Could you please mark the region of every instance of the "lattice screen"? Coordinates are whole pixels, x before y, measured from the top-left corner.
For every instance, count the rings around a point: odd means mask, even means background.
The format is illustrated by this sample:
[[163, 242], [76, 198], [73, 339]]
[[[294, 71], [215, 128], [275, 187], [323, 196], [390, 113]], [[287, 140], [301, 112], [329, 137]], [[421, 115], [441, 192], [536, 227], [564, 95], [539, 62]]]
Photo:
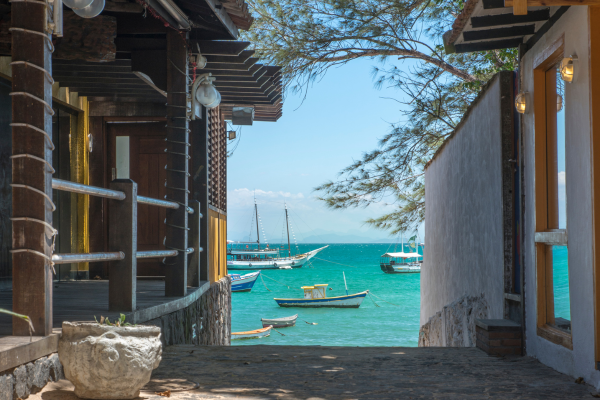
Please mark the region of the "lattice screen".
[[209, 187], [208, 192], [209, 200], [209, 204], [224, 212], [227, 210], [227, 182], [226, 178], [227, 170], [227, 156], [226, 127], [224, 118], [219, 107], [208, 110], [209, 136], [208, 145], [209, 173]]

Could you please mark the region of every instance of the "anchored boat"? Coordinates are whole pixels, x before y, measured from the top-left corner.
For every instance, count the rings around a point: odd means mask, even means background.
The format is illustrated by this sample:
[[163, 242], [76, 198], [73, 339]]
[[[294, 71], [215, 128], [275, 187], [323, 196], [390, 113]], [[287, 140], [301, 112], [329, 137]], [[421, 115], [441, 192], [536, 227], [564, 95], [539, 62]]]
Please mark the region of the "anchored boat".
[[252, 288], [257, 279], [260, 274], [260, 270], [256, 272], [254, 272], [242, 275], [238, 274], [227, 274], [232, 278], [231, 289], [232, 292], [238, 292], [251, 291]]
[[328, 247], [326, 246], [301, 254], [292, 255], [290, 242], [288, 213], [287, 206], [285, 206], [288, 245], [287, 256], [281, 254], [279, 249], [270, 249], [268, 245], [261, 249], [258, 223], [259, 217], [257, 205], [255, 201], [256, 224], [257, 234], [257, 242], [228, 242], [227, 249], [227, 269], [232, 271], [237, 270], [289, 269], [301, 267], [319, 252]]
[[423, 262], [418, 259], [423, 256], [416, 252], [407, 253], [403, 252], [389, 252], [391, 253], [386, 253], [381, 256], [380, 266], [382, 271], [389, 274], [406, 273], [421, 273], [421, 263]]
[[266, 337], [270, 336], [270, 332], [273, 326], [269, 326], [263, 328], [251, 331], [239, 332], [231, 332], [231, 340], [250, 339], [254, 339]]
[[363, 292], [352, 294], [348, 294], [344, 296], [330, 297], [326, 295], [327, 284], [319, 284], [312, 286], [305, 286], [301, 288], [304, 290], [304, 298], [286, 299], [275, 298], [275, 300], [280, 307], [295, 307], [318, 308], [359, 308], [364, 299], [369, 292], [368, 290]]
[[298, 314], [291, 316], [287, 317], [267, 319], [263, 318], [261, 320], [263, 327], [273, 326], [271, 327], [275, 328], [279, 328], [290, 327], [295, 326], [296, 321], [298, 317]]

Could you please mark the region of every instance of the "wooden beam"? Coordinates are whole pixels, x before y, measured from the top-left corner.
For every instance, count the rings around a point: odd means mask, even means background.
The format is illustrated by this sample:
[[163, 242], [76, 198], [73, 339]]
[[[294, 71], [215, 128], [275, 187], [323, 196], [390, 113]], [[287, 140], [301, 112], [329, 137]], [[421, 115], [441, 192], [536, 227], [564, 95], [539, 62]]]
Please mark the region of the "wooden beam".
[[196, 44], [200, 45], [200, 50], [203, 55], [210, 55], [233, 56], [238, 56], [251, 44], [250, 42], [234, 41], [221, 41], [199, 40], [189, 40], [189, 44], [192, 49], [197, 49]]
[[546, 21], [550, 18], [550, 8], [545, 9], [530, 11], [527, 15], [513, 15], [512, 13], [480, 16], [478, 17], [471, 17], [471, 24], [472, 28], [482, 28], [494, 26], [511, 25], [535, 22]]
[[178, 31], [169, 30], [167, 34], [167, 59], [171, 61], [167, 63], [167, 158], [167, 199], [176, 202], [180, 205], [179, 209], [167, 209], [166, 216], [166, 239], [165, 246], [169, 249], [179, 249], [178, 257], [172, 257], [167, 260], [168, 266], [165, 270], [165, 296], [185, 296], [187, 291], [187, 267], [188, 257], [186, 253], [188, 246], [188, 216], [187, 207], [189, 198], [188, 193], [188, 161], [189, 125], [186, 115], [187, 95], [189, 88], [187, 82], [189, 78], [188, 69], [188, 57], [186, 43]]
[[209, 167], [208, 148], [208, 113], [206, 108], [202, 106], [201, 113], [201, 118], [191, 121], [190, 126], [192, 133], [191, 154], [192, 152], [191, 167], [191, 180], [192, 184], [191, 195], [192, 200], [199, 201], [200, 211], [204, 217], [200, 219], [200, 245], [203, 249], [203, 253], [199, 254], [200, 262], [200, 280], [205, 281], [209, 280], [209, 266], [211, 262], [209, 247], [209, 206], [208, 191], [210, 183], [208, 171]]
[[459, 53], [464, 53], [477, 51], [494, 50], [499, 49], [514, 48], [523, 42], [523, 38], [515, 38], [511, 39], [508, 39], [492, 41], [477, 42], [471, 43], [459, 44], [455, 44], [456, 52]]
[[255, 51], [253, 50], [244, 50], [237, 56], [229, 56], [209, 55], [205, 55], [209, 64], [212, 63], [239, 63], [243, 64], [250, 58], [254, 55]]
[[522, 36], [533, 35], [535, 32], [535, 24], [528, 25], [519, 25], [510, 27], [471, 31], [463, 31], [463, 38], [465, 42], [471, 41], [482, 40], [496, 39], [519, 36], [524, 37]]
[[235, 41], [239, 36], [239, 32], [236, 25], [231, 19], [229, 15], [226, 11], [221, 4], [214, 0], [204, 0], [219, 20], [224, 26], [227, 30], [227, 31]]
[[108, 247], [111, 251], [121, 251], [126, 254], [123, 260], [109, 262], [109, 311], [136, 311], [137, 256], [136, 258], [137, 245], [137, 184], [129, 179], [116, 179], [109, 184], [111, 189], [123, 192], [127, 195], [124, 200], [109, 200]]
[[71, 11], [65, 10], [63, 16], [63, 38], [58, 40], [52, 57], [55, 59], [74, 60], [83, 60], [101, 62], [109, 62], [115, 60], [117, 48], [115, 44], [115, 39], [117, 35], [117, 21], [116, 17], [105, 15], [100, 15], [92, 19], [81, 18]]
[[103, 12], [127, 13], [134, 13], [141, 14], [144, 12], [144, 8], [140, 4], [132, 2], [122, 2], [106, 1], [105, 6]]
[[527, 12], [528, 0], [513, 0], [515, 1], [510, 0], [506, 0], [505, 2], [505, 6], [507, 6], [507, 2], [511, 1], [513, 9], [513, 14], [516, 15], [527, 15]]

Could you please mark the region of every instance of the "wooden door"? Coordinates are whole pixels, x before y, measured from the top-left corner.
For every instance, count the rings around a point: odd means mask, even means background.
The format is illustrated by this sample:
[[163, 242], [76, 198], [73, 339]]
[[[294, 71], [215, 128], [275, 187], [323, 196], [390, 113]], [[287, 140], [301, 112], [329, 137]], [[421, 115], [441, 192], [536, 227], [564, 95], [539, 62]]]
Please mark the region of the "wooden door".
[[[108, 135], [111, 147], [111, 159], [109, 163], [109, 176], [116, 176], [117, 161], [116, 156], [117, 137], [129, 137], [129, 178], [138, 184], [138, 196], [145, 196], [157, 199], [164, 199], [166, 192], [165, 184], [166, 176], [166, 162], [165, 144], [166, 130], [164, 122], [152, 122], [150, 123], [116, 123], [108, 124]], [[163, 242], [166, 231], [164, 222], [166, 215], [166, 209], [161, 207], [138, 204], [138, 218], [137, 247], [138, 251], [165, 249]], [[161, 259], [138, 259], [137, 276], [165, 276], [164, 266]]]

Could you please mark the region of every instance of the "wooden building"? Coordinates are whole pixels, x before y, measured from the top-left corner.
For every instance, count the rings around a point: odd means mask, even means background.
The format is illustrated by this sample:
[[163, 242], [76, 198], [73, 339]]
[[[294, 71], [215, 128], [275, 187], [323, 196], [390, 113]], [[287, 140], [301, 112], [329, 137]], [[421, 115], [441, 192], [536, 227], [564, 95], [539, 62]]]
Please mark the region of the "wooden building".
[[[483, 292], [493, 318], [505, 321], [477, 324], [477, 345], [497, 354], [527, 354], [560, 371], [600, 388], [600, 189], [600, 3], [595, 0], [572, 1], [496, 0], [468, 0], [444, 40], [447, 52], [466, 52], [512, 48], [518, 50], [518, 70], [497, 74], [479, 96], [455, 132], [426, 169], [426, 192], [434, 201], [427, 209], [426, 226], [427, 255], [423, 270], [431, 269], [421, 277], [422, 299], [421, 323], [432, 327], [430, 318], [443, 307], [442, 315], [459, 295], [480, 296]], [[475, 180], [481, 175], [474, 170], [496, 177], [479, 186]], [[466, 191], [455, 190], [467, 175], [472, 178]], [[490, 327], [497, 328], [495, 344], [491, 345]], [[461, 210], [468, 210], [469, 218], [454, 218]], [[435, 205], [435, 197], [445, 195], [443, 206]], [[451, 250], [448, 237], [458, 244]], [[488, 190], [493, 183], [498, 190]]]
[[[126, 314], [131, 322], [161, 324], [165, 343], [228, 344], [230, 327], [230, 284], [226, 267], [227, 193], [227, 123], [239, 111], [252, 121], [276, 121], [282, 114], [282, 84], [279, 68], [261, 64], [248, 42], [238, 41], [239, 29], [248, 29], [253, 22], [246, 3], [236, 0], [107, 0], [103, 12], [92, 18], [83, 18], [59, 1], [13, 1], [0, 7], [0, 134], [0, 306], [31, 317], [35, 331], [31, 344], [26, 322], [0, 314], [0, 373], [55, 351], [62, 320], [92, 320], [94, 316]], [[198, 91], [220, 95], [220, 101], [202, 104], [192, 91], [199, 80]]]

